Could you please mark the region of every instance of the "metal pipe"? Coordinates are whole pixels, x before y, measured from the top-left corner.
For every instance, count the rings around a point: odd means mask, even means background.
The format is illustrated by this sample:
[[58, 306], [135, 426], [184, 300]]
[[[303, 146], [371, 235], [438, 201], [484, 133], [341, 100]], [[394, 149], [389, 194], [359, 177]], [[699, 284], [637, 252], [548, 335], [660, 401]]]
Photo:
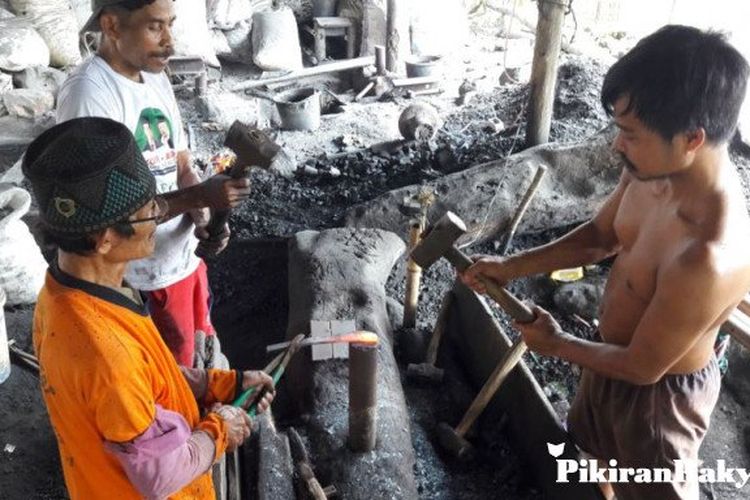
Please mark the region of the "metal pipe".
[[377, 435], [377, 362], [378, 352], [377, 347], [373, 347], [354, 344], [349, 344], [349, 430], [348, 445], [351, 450], [357, 452], [366, 452], [375, 449]]

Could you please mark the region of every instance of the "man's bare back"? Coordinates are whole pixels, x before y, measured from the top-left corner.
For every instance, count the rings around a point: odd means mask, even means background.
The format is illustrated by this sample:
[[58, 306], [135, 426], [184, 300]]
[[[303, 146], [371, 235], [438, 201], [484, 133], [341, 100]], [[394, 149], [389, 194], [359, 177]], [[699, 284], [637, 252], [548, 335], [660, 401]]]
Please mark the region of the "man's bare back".
[[[731, 165], [725, 165], [720, 185], [709, 189], [695, 189], [688, 196], [674, 192], [670, 179], [640, 181], [626, 173], [622, 181], [626, 185], [612, 224], [619, 243], [619, 249], [610, 273], [600, 309], [600, 333], [606, 342], [628, 346], [659, 284], [659, 271], [688, 252], [704, 251], [712, 255], [709, 263], [717, 267], [716, 271], [708, 274], [715, 282], [706, 281], [705, 286], [716, 286], [725, 291], [709, 303], [694, 304], [684, 303], [682, 307], [703, 307], [711, 310], [715, 317], [707, 329], [699, 329], [693, 332], [695, 343], [666, 372], [670, 374], [690, 373], [703, 367], [709, 362], [718, 328], [750, 288], [750, 257], [746, 249], [750, 248], [750, 223], [738, 177]], [[682, 296], [679, 290], [675, 290], [673, 300], [680, 301]]]

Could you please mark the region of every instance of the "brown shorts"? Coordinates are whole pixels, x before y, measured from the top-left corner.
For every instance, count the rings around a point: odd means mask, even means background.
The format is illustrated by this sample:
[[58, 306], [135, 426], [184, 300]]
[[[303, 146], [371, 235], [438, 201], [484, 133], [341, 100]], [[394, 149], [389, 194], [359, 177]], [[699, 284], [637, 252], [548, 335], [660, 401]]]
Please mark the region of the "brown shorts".
[[[617, 467], [650, 468], [674, 468], [674, 459], [697, 459], [699, 448], [706, 433], [712, 412], [718, 400], [721, 382], [717, 361], [713, 357], [707, 366], [695, 372], [683, 375], [666, 375], [655, 384], [640, 386], [602, 376], [587, 369], [583, 370], [577, 393], [568, 415], [568, 429], [577, 445], [584, 451], [603, 461], [602, 467], [609, 467], [607, 461], [617, 459]], [[618, 500], [679, 499], [699, 499], [698, 483], [667, 483], [639, 484], [634, 482], [612, 484]]]

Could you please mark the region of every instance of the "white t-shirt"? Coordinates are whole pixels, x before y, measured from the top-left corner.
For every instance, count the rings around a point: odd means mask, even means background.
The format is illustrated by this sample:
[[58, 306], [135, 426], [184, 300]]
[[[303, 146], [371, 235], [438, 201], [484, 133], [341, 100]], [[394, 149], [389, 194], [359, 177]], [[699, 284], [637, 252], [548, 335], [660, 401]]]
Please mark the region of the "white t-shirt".
[[[74, 118], [88, 116], [105, 117], [121, 122], [131, 130], [156, 180], [157, 192], [162, 193], [177, 190], [177, 174], [176, 153], [187, 148], [179, 110], [169, 81], [165, 73], [154, 74], [141, 72], [143, 83], [135, 82], [114, 71], [103, 58], [95, 55], [82, 63], [63, 84], [58, 94], [57, 115], [58, 123]], [[137, 289], [149, 291], [163, 288], [178, 282], [194, 272], [200, 262], [194, 253], [198, 241], [193, 234], [194, 226], [190, 217], [184, 214], [158, 226], [155, 237], [155, 251], [150, 257], [130, 262], [125, 276], [130, 285]]]

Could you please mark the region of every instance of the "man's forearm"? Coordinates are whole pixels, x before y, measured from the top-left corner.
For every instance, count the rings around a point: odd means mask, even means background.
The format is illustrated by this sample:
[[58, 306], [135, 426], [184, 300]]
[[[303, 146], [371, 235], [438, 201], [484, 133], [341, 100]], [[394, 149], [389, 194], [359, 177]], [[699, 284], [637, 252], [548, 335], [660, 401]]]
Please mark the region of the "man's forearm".
[[215, 402], [228, 403], [233, 401], [240, 395], [242, 388], [242, 381], [243, 373], [238, 370], [207, 369], [191, 368], [180, 366], [181, 371], [191, 389], [196, 400], [201, 406], [208, 406]]
[[204, 193], [201, 185], [197, 184], [192, 186], [161, 194], [162, 198], [168, 202], [168, 211], [166, 219], [169, 219], [195, 209], [203, 208], [209, 205], [208, 201], [204, 199]]
[[574, 267], [596, 263], [615, 253], [615, 246], [610, 242], [603, 241], [595, 225], [591, 222], [587, 222], [560, 238], [547, 244], [509, 256], [503, 264], [512, 270], [512, 274], [519, 277], [551, 272], [555, 270]]
[[192, 167], [192, 160], [188, 150], [178, 152], [177, 159], [177, 165], [178, 171], [177, 182], [178, 190], [164, 193], [160, 196], [168, 202], [168, 212], [166, 219], [180, 215], [191, 210], [203, 208], [209, 205], [203, 188], [200, 177]]
[[637, 385], [646, 385], [655, 383], [658, 378], [653, 375], [650, 370], [640, 364], [629, 355], [628, 347], [612, 344], [584, 340], [569, 334], [565, 333], [556, 351], [553, 355], [561, 358], [610, 378], [621, 380]]

